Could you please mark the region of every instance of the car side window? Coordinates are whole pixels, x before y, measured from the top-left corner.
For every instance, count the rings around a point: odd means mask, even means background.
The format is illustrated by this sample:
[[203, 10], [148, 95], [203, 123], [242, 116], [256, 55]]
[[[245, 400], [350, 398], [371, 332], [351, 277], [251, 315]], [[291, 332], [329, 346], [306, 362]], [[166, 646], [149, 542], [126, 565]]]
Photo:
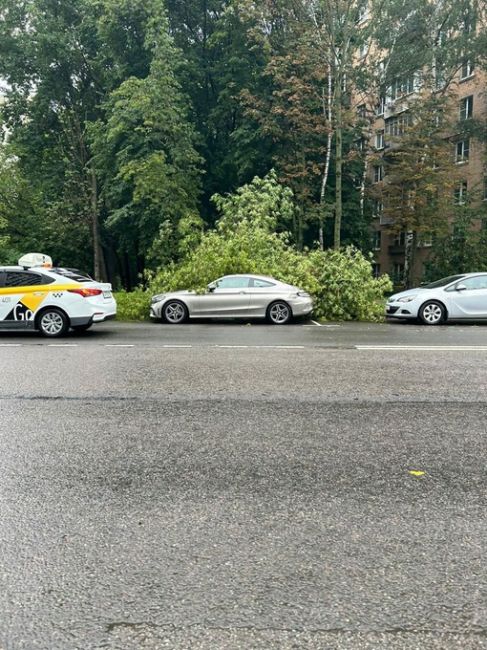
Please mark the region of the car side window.
[[271, 282], [259, 279], [253, 278], [251, 281], [251, 286], [255, 287], [256, 288], [267, 288], [275, 286], [275, 284]]
[[220, 289], [237, 289], [248, 288], [250, 279], [248, 277], [228, 276], [230, 277], [226, 277], [219, 279], [216, 286]]
[[19, 287], [39, 285], [43, 284], [43, 276], [39, 274], [25, 271], [18, 272], [6, 272], [5, 287]]
[[0, 287], [4, 287], [5, 285], [5, 272], [4, 272], [0, 270]]
[[487, 289], [487, 275], [481, 275], [483, 276], [478, 276], [466, 279], [460, 283], [464, 285], [468, 290], [474, 290]]

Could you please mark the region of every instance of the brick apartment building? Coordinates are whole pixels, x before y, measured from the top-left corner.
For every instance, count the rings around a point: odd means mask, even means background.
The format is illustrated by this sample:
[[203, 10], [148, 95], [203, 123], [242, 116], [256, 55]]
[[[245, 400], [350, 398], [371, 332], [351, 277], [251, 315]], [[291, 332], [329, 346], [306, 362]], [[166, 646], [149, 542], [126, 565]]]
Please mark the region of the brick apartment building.
[[[384, 176], [384, 166], [380, 164], [380, 158], [391, 144], [391, 138], [397, 141], [408, 122], [407, 102], [409, 97], [421, 96], [421, 84], [416, 75], [396, 80], [387, 91], [387, 95], [378, 102], [376, 97], [355, 95], [353, 102], [359, 118], [366, 118], [370, 125], [366, 139], [370, 137], [367, 150], [374, 153], [369, 156], [367, 173], [368, 181], [380, 190], [381, 184], [387, 182]], [[451, 155], [455, 165], [455, 178], [456, 188], [452, 195], [452, 202], [465, 203], [466, 195], [474, 196], [480, 209], [487, 200], [487, 150], [485, 142], [451, 133], [449, 137], [451, 144]], [[399, 287], [404, 277], [405, 256], [407, 233], [392, 233], [392, 223], [383, 213], [383, 205], [380, 200], [374, 200], [374, 218], [372, 226], [372, 246], [374, 253], [374, 272], [376, 276], [387, 273]], [[452, 116], [452, 123], [459, 122], [470, 118], [487, 123], [487, 74], [466, 61], [460, 68], [448, 87], [452, 97], [452, 110], [457, 113]], [[415, 282], [420, 282], [423, 276], [424, 264], [431, 255], [432, 241], [424, 237], [417, 244], [411, 276]], [[365, 4], [360, 21], [367, 22], [370, 16]], [[364, 65], [366, 51], [358, 53], [357, 64]]]

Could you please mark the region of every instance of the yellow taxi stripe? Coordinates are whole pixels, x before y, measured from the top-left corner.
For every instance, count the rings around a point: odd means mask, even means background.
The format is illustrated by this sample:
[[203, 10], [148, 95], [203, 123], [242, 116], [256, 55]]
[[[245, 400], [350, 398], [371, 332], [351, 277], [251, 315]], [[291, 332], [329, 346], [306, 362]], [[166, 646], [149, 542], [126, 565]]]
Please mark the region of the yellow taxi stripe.
[[52, 293], [72, 290], [82, 288], [82, 286], [78, 284], [68, 284], [64, 285], [58, 284], [51, 284], [47, 285], [37, 285], [13, 287], [6, 287], [0, 288], [0, 296], [20, 294], [41, 293]]

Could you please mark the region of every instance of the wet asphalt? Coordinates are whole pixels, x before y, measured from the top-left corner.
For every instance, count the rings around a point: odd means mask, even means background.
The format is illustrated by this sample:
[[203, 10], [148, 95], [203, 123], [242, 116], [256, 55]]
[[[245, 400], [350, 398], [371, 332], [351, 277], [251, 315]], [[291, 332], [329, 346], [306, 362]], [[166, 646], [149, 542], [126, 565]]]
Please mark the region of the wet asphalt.
[[117, 649], [322, 649], [326, 650], [487, 649], [486, 476], [487, 326], [482, 324], [425, 328], [410, 324], [318, 326], [305, 322], [281, 329], [260, 325], [207, 323], [180, 327], [114, 323], [54, 343], [32, 335], [0, 334], [0, 649]]

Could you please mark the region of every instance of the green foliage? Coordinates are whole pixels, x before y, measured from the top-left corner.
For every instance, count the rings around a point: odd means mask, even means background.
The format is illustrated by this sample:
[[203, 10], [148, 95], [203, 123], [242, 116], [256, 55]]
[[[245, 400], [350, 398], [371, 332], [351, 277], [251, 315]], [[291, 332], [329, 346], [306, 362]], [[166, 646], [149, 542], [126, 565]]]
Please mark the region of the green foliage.
[[487, 216], [485, 207], [479, 210], [468, 203], [463, 206], [457, 206], [457, 212], [454, 220], [448, 232], [434, 238], [430, 259], [425, 266], [425, 281], [432, 281], [455, 274], [482, 271], [487, 270]]
[[278, 229], [279, 225], [291, 224], [296, 212], [292, 191], [279, 183], [275, 172], [271, 171], [265, 178], [255, 177], [252, 182], [239, 188], [234, 194], [225, 196], [214, 195], [212, 199], [221, 215], [217, 226], [222, 230], [232, 231], [237, 224], [248, 221], [255, 226], [270, 231]]
[[275, 201], [270, 199], [279, 195], [275, 178], [271, 176], [263, 180], [257, 179], [230, 198], [217, 197], [217, 201], [222, 213], [221, 221], [217, 223], [217, 228], [202, 235], [199, 245], [192, 250], [178, 263], [173, 263], [156, 273], [150, 281], [151, 293], [189, 289], [203, 292], [209, 283], [224, 275], [236, 273], [251, 273], [272, 276], [282, 281], [298, 286], [311, 293], [315, 299], [315, 313], [317, 317], [333, 320], [379, 320], [382, 316], [384, 293], [392, 288], [387, 277], [377, 280], [372, 277], [372, 262], [352, 247], [339, 251], [324, 251], [299, 252], [290, 243], [286, 234], [273, 232]]
[[141, 321], [149, 319], [150, 297], [149, 293], [140, 289], [130, 292], [123, 291], [114, 293], [114, 296], [117, 302], [117, 319], [123, 321]]

